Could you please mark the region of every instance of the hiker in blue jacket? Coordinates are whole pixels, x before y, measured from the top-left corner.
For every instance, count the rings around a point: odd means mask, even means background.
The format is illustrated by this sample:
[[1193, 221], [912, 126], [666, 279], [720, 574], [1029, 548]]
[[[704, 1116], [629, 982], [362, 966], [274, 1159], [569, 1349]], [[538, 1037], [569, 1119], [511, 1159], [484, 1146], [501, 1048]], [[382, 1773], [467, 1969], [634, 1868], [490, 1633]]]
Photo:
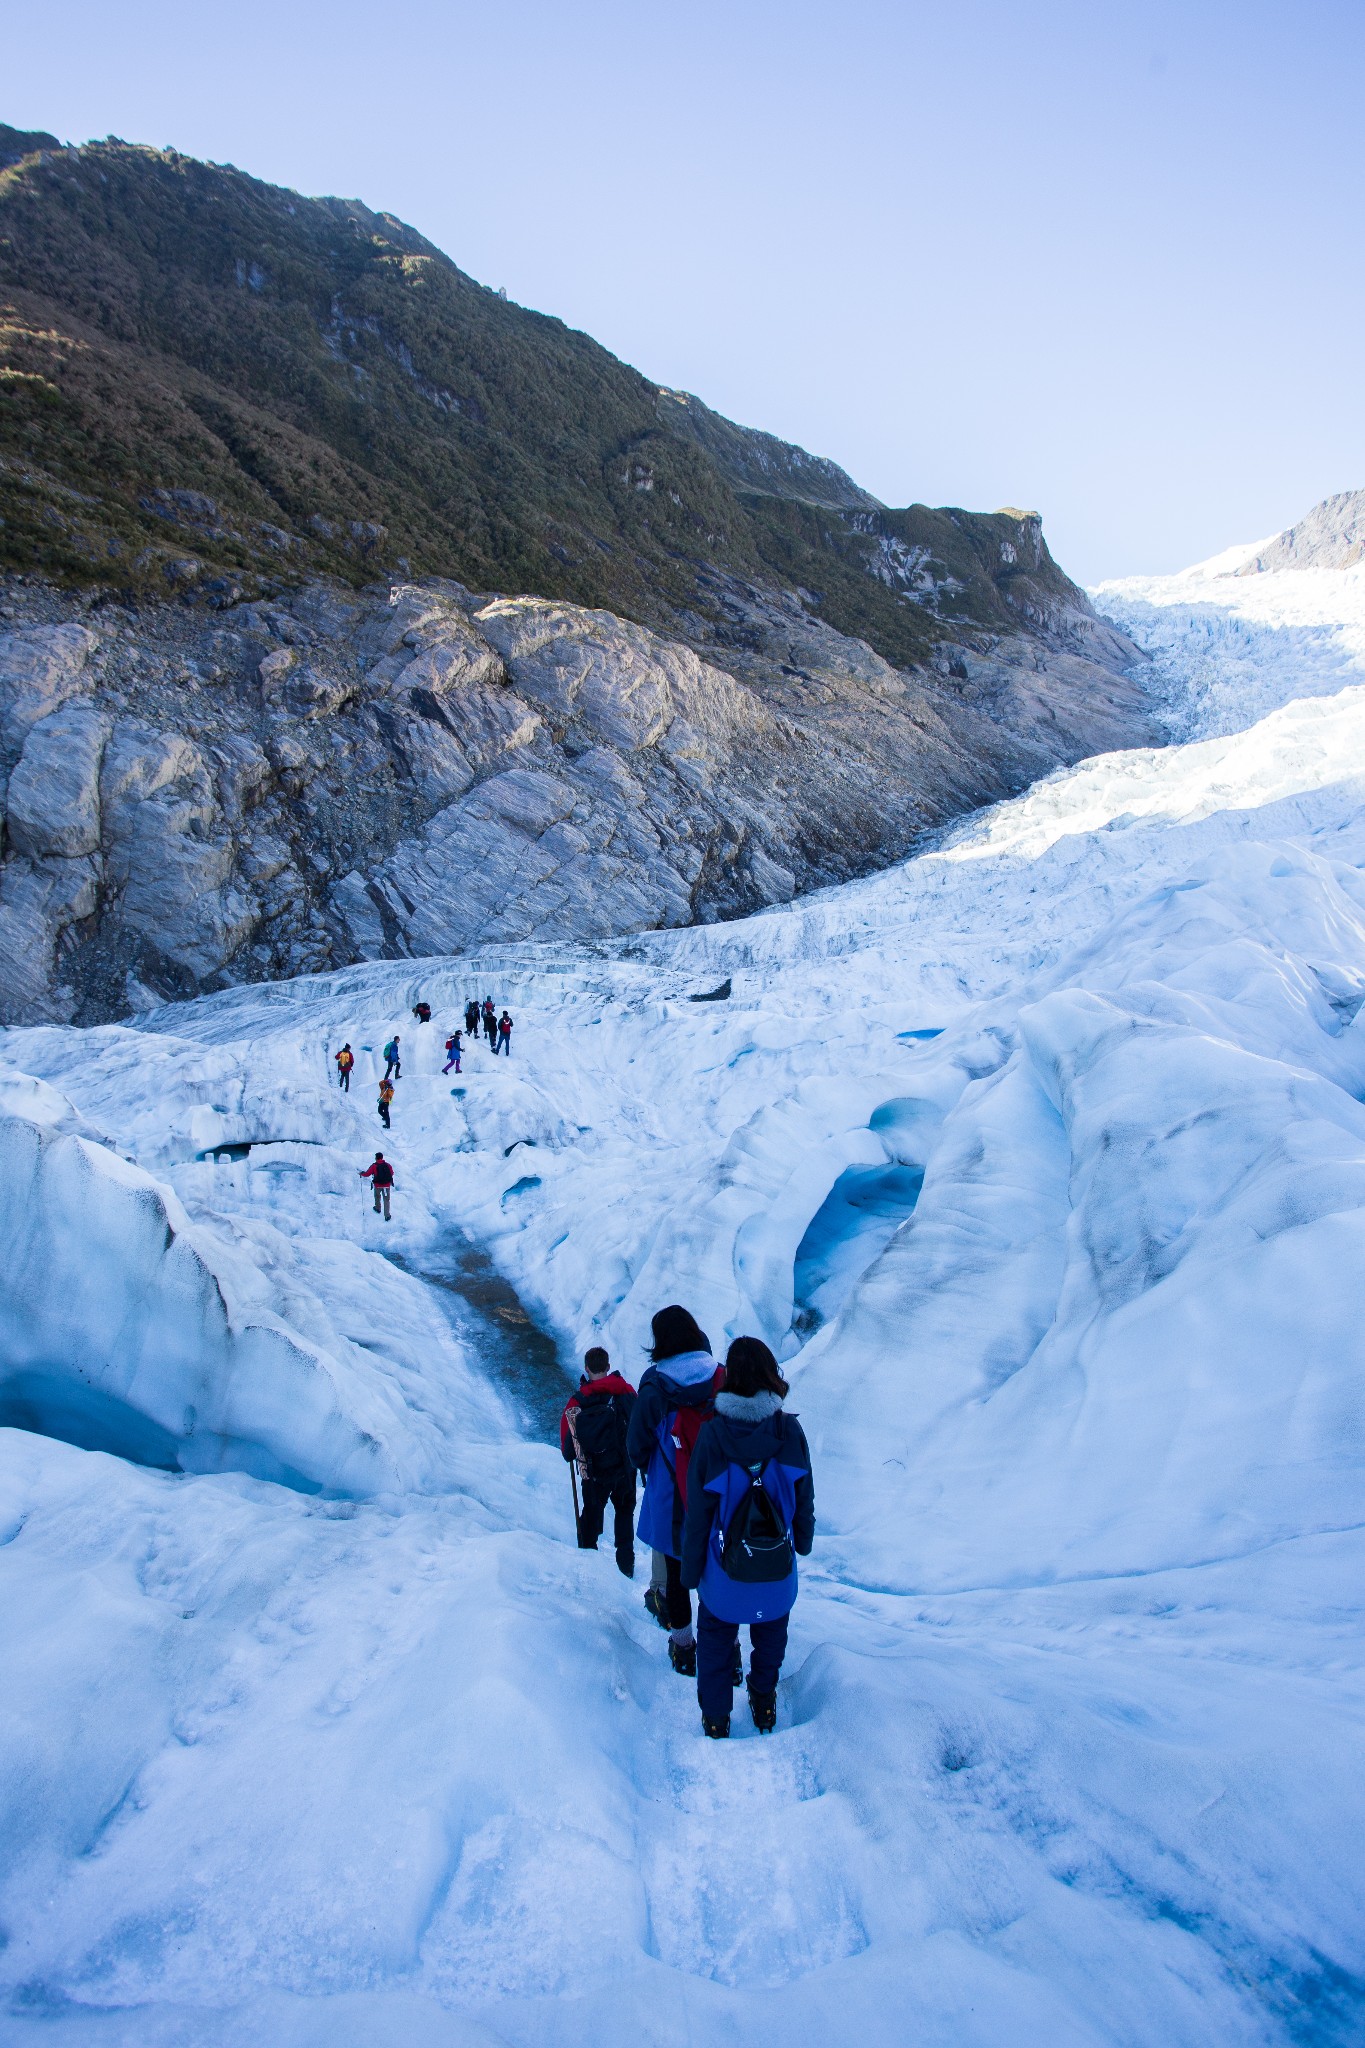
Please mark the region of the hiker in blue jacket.
[[[642, 1375], [627, 1437], [627, 1456], [646, 1481], [637, 1531], [641, 1540], [666, 1557], [664, 1617], [669, 1630], [669, 1659], [680, 1675], [695, 1676], [697, 1667], [690, 1598], [679, 1576], [683, 1518], [688, 1491], [688, 1467], [692, 1449], [724, 1375], [710, 1351], [709, 1340], [686, 1309], [674, 1303], [652, 1316], [651, 1364]], [[658, 1619], [653, 1586], [645, 1601]]]
[[730, 1345], [725, 1364], [725, 1384], [699, 1434], [690, 1460], [681, 1557], [681, 1585], [698, 1590], [698, 1694], [706, 1736], [724, 1738], [730, 1733], [735, 1654], [740, 1626], [748, 1623], [752, 1654], [747, 1686], [752, 1719], [761, 1734], [775, 1728], [777, 1679], [786, 1649], [790, 1610], [797, 1596], [797, 1557], [810, 1554], [815, 1526], [813, 1484], [808, 1446], [799, 1422], [781, 1407], [789, 1388], [769, 1347], [757, 1338], [740, 1337]]

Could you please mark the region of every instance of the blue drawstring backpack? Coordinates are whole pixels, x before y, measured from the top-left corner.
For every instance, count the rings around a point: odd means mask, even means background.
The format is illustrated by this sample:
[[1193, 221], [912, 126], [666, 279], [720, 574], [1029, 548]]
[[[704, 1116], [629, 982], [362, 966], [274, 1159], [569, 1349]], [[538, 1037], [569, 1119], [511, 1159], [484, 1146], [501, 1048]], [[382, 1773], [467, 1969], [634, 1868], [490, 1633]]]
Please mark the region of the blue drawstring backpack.
[[718, 1507], [711, 1525], [699, 1594], [707, 1609], [721, 1621], [747, 1623], [776, 1619], [789, 1612], [797, 1596], [798, 1575], [792, 1531], [797, 1483], [806, 1470], [772, 1458], [752, 1465], [732, 1460], [707, 1483], [706, 1491], [717, 1495]]

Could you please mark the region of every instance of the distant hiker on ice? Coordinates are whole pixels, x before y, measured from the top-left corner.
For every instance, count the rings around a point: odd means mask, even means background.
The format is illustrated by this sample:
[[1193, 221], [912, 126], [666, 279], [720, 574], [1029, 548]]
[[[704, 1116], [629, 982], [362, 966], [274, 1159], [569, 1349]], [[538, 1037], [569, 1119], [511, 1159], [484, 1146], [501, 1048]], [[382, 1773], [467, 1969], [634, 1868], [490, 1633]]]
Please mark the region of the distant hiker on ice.
[[482, 1022], [489, 1045], [496, 1051], [497, 1019], [495, 1009], [491, 998], [486, 998], [482, 1008]]
[[396, 1032], [383, 1048], [383, 1053], [386, 1063], [385, 1079], [401, 1078], [400, 1038]]
[[502, 1052], [510, 1057], [511, 1036], [513, 1025], [513, 1021], [508, 1011], [504, 1008], [498, 1022], [498, 1036], [494, 1054]]
[[465, 1036], [471, 1038], [476, 1038], [479, 1030], [480, 1016], [478, 1000], [472, 998], [466, 1001], [464, 1016], [465, 1020]]
[[634, 1516], [636, 1500], [636, 1476], [626, 1451], [629, 1424], [636, 1400], [635, 1389], [611, 1367], [607, 1351], [599, 1346], [586, 1351], [579, 1390], [568, 1399], [560, 1422], [560, 1445], [565, 1460], [577, 1467], [583, 1496], [577, 1519], [578, 1547], [595, 1550], [602, 1533], [607, 1502], [613, 1507], [615, 1552], [618, 1568], [628, 1579], [634, 1575]]
[[379, 1084], [377, 1112], [386, 1129], [391, 1128], [390, 1119], [390, 1110], [394, 1097], [395, 1090], [392, 1082], [386, 1076]]
[[381, 1150], [377, 1151], [373, 1162], [369, 1167], [359, 1170], [361, 1177], [371, 1178], [375, 1213], [381, 1213], [385, 1221], [391, 1220], [390, 1211], [390, 1193], [394, 1183], [394, 1173], [391, 1163], [387, 1161]]
[[413, 1006], [412, 1014], [419, 1024], [424, 1024], [431, 1021], [431, 1006], [426, 1001], [420, 1001]]
[[[694, 1676], [697, 1668], [690, 1599], [680, 1575], [683, 1518], [687, 1498], [690, 1454], [723, 1380], [723, 1370], [710, 1353], [709, 1340], [686, 1309], [674, 1303], [652, 1317], [651, 1364], [643, 1374], [629, 1428], [627, 1448], [631, 1462], [645, 1477], [645, 1491], [638, 1524], [639, 1537], [665, 1556], [664, 1618], [669, 1630], [669, 1660], [681, 1675]], [[657, 1597], [652, 1586], [645, 1602], [658, 1619]]]
[[355, 1063], [354, 1057], [348, 1042], [334, 1057], [338, 1069], [339, 1085], [342, 1092], [349, 1092], [351, 1074]]
[[442, 1071], [443, 1075], [450, 1073], [452, 1066], [458, 1075], [462, 1070], [461, 1065], [462, 1039], [460, 1031], [456, 1029], [446, 1038], [445, 1047], [447, 1059]]
[[757, 1338], [740, 1337], [731, 1344], [725, 1361], [725, 1388], [715, 1396], [714, 1413], [703, 1423], [690, 1459], [682, 1541], [681, 1584], [698, 1590], [697, 1651], [698, 1694], [705, 1734], [720, 1739], [730, 1734], [734, 1658], [741, 1624], [750, 1627], [751, 1659], [747, 1688], [752, 1719], [760, 1733], [771, 1733], [776, 1723], [776, 1687], [786, 1648], [790, 1611], [797, 1595], [797, 1557], [811, 1552], [815, 1524], [810, 1454], [799, 1422], [781, 1407], [789, 1388], [769, 1347]]

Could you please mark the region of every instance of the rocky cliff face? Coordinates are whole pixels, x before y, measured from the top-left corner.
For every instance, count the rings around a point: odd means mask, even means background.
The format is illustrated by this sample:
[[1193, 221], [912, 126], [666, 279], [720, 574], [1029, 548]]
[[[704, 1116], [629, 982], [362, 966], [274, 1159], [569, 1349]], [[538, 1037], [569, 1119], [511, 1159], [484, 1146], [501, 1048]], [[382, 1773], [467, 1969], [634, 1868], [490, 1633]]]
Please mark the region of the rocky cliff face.
[[1365, 491], [1339, 493], [1317, 504], [1304, 518], [1277, 536], [1234, 572], [1240, 576], [1313, 568], [1344, 570], [1365, 561]]
[[714, 610], [691, 647], [614, 616], [547, 599], [474, 596], [456, 583], [382, 585], [360, 593], [324, 583], [222, 610], [186, 603], [127, 609], [13, 581], [0, 620], [0, 785], [5, 819], [0, 881], [0, 1021], [110, 1019], [181, 993], [376, 957], [454, 951], [484, 940], [599, 936], [736, 914], [888, 862], [939, 821], [1008, 792], [1059, 761], [1150, 736], [1141, 686], [1121, 673], [1133, 650], [1091, 616], [1057, 622], [1054, 633], [946, 648], [936, 666], [899, 671], [863, 643], [837, 634], [797, 597], [718, 578]]

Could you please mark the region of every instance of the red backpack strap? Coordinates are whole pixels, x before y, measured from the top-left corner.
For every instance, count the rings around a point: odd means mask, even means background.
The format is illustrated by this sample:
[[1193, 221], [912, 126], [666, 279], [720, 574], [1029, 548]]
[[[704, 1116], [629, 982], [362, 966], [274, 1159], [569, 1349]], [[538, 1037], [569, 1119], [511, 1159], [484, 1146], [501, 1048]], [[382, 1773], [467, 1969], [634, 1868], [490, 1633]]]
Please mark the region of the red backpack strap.
[[679, 1499], [685, 1509], [687, 1496], [687, 1478], [691, 1454], [695, 1446], [704, 1415], [699, 1409], [687, 1407], [675, 1410], [668, 1422], [674, 1448], [674, 1479]]
[[675, 1483], [679, 1499], [685, 1509], [687, 1496], [687, 1478], [690, 1460], [703, 1424], [712, 1415], [714, 1396], [723, 1386], [724, 1368], [718, 1366], [710, 1388], [710, 1397], [703, 1406], [678, 1407], [668, 1418], [667, 1429], [672, 1440], [674, 1453], [673, 1460]]

